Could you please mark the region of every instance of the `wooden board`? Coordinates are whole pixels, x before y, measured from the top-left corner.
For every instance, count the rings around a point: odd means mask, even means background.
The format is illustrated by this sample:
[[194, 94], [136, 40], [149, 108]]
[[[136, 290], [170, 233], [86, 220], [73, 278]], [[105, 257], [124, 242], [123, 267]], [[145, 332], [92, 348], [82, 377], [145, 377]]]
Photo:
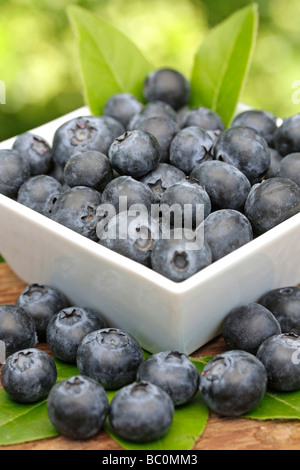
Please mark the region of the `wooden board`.
[[[300, 450], [300, 422], [272, 422], [274, 421], [261, 422], [243, 419], [221, 419], [212, 413], [209, 420], [207, 427], [203, 435], [195, 445], [194, 450], [291, 450]], [[61, 437], [19, 445], [6, 447], [0, 447], [0, 450], [121, 450], [120, 446], [102, 431], [96, 438], [83, 442], [73, 442]], [[5, 304], [14, 303], [26, 285], [16, 277], [7, 264], [0, 264], [0, 304]], [[225, 350], [223, 339], [219, 338], [199, 350], [194, 357], [215, 355]], [[47, 350], [46, 345], [40, 345], [43, 349]]]

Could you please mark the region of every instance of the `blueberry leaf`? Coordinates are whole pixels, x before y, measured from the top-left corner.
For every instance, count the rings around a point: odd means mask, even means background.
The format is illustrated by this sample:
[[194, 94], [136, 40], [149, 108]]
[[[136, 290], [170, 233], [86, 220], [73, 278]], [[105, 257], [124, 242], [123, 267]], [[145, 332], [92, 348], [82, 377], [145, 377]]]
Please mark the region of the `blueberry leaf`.
[[244, 417], [259, 420], [273, 420], [277, 419], [284, 420], [300, 420], [300, 391], [289, 393], [267, 393], [262, 401], [256, 409], [244, 416]]
[[257, 35], [258, 21], [258, 9], [256, 3], [251, 5], [237, 12], [209, 32], [205, 38], [196, 54], [191, 80], [192, 90], [191, 103], [193, 107], [205, 106], [217, 112], [223, 120], [226, 127], [230, 125], [232, 119], [246, 80], [252, 58]]
[[126, 92], [135, 95], [138, 99], [142, 99], [142, 95], [143, 83], [148, 73], [153, 70], [153, 66], [147, 60], [131, 40], [114, 26], [95, 16], [86, 10], [76, 6], [71, 6], [68, 10], [69, 16], [78, 40], [79, 56], [87, 104], [88, 104], [93, 114], [98, 115], [102, 114], [105, 103], [113, 94]]
[[5, 261], [1, 255], [0, 256], [0, 263], [6, 262]]

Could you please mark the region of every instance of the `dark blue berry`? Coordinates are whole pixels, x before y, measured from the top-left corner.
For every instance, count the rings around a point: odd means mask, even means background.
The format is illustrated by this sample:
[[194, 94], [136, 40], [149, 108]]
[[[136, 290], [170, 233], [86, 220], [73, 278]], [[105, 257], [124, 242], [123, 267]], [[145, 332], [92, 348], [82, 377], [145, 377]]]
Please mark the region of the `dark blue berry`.
[[50, 176], [57, 180], [57, 181], [63, 185], [64, 185], [64, 166], [61, 165], [56, 162], [54, 162], [54, 165], [52, 169], [48, 174]]
[[262, 110], [250, 110], [242, 113], [237, 116], [232, 123], [232, 127], [242, 126], [251, 128], [258, 132], [265, 139], [269, 145], [273, 145], [274, 134], [277, 129], [277, 119], [272, 114]]
[[56, 315], [51, 318], [47, 328], [47, 342], [51, 351], [55, 357], [67, 363], [76, 364], [77, 351], [80, 344], [87, 335], [95, 331], [105, 328], [105, 321], [93, 310], [88, 308], [70, 307], [62, 310]]
[[289, 179], [295, 183], [300, 187], [300, 153], [295, 153], [287, 156], [281, 160], [278, 171], [278, 177], [284, 178], [288, 178]]
[[26, 404], [38, 402], [47, 396], [55, 383], [57, 378], [57, 372], [55, 363], [49, 355], [42, 351], [37, 349], [28, 349], [17, 352], [9, 357], [2, 369], [2, 386], [11, 399], [17, 402]]
[[280, 167], [280, 164], [283, 158], [276, 150], [272, 149], [270, 149], [271, 162], [270, 165], [269, 169], [265, 176], [265, 179], [268, 179], [273, 178], [278, 176], [278, 172]]
[[178, 133], [172, 142], [170, 150], [170, 160], [171, 164], [182, 170], [188, 175], [189, 175], [198, 164], [208, 160], [212, 160], [212, 153], [214, 142], [208, 132], [197, 127], [187, 127]]
[[40, 175], [28, 179], [20, 188], [17, 199], [19, 203], [47, 217], [50, 217], [56, 202], [63, 189], [61, 184], [55, 179], [46, 175]]
[[52, 169], [53, 163], [53, 154], [52, 150], [49, 145], [42, 137], [30, 133], [26, 133], [19, 136], [16, 140], [13, 146], [13, 149], [20, 153], [30, 166], [30, 172], [32, 176], [46, 174]]
[[143, 360], [143, 353], [141, 348], [137, 341], [129, 334], [118, 329], [109, 328], [93, 332], [84, 338], [78, 350], [77, 357], [77, 365], [80, 373], [92, 378], [101, 384], [106, 390], [116, 390], [134, 381], [136, 376], [137, 370]]
[[142, 110], [142, 111], [134, 116], [133, 117], [128, 125], [127, 130], [134, 130], [140, 123], [146, 119], [156, 117], [174, 120], [172, 121], [177, 122], [177, 114], [172, 107], [165, 103], [161, 101], [155, 101], [147, 104]]
[[37, 343], [37, 339], [34, 321], [27, 312], [18, 306], [10, 305], [2, 305], [0, 308], [0, 340], [4, 342], [6, 347], [6, 356], [9, 356], [20, 350], [34, 347]]
[[278, 152], [283, 156], [285, 156], [294, 153], [300, 152], [300, 113], [291, 117], [284, 119], [283, 124], [279, 127], [274, 136], [275, 147]]
[[281, 329], [278, 322], [271, 312], [261, 305], [254, 303], [241, 306], [234, 309], [227, 315], [223, 325], [223, 334], [227, 347], [234, 350], [242, 350], [250, 353], [256, 355], [259, 348], [264, 341], [270, 337], [281, 334]]
[[204, 107], [192, 109], [186, 112], [182, 119], [181, 126], [183, 128], [195, 126], [207, 130], [218, 131], [222, 131], [225, 129], [224, 124], [222, 120], [218, 114], [211, 110]]
[[197, 369], [184, 353], [173, 351], [168, 351], [152, 355], [152, 356], [142, 363], [138, 370], [137, 377], [137, 381], [142, 381], [149, 382], [157, 386], [166, 392], [171, 398], [175, 406], [179, 406], [187, 403], [195, 396], [199, 389], [200, 377]]
[[89, 187], [98, 191], [102, 192], [110, 181], [113, 179], [113, 174], [109, 159], [102, 153], [94, 151], [79, 153], [70, 158], [64, 169], [64, 181], [69, 187], [84, 186]]
[[274, 336], [266, 340], [261, 346], [257, 354], [258, 359], [264, 364], [268, 374], [268, 386], [270, 389], [282, 392], [290, 392], [300, 390], [300, 337], [293, 334], [281, 334], [283, 335]]
[[155, 169], [143, 177], [140, 181], [146, 185], [150, 188], [157, 202], [160, 202], [162, 195], [166, 189], [181, 181], [185, 179], [186, 177], [185, 173], [173, 166], [165, 163], [160, 163]]
[[170, 118], [158, 117], [151, 117], [153, 118], [148, 118], [140, 122], [135, 128], [142, 131], [147, 132], [154, 136], [158, 140], [160, 147], [161, 151], [160, 158], [160, 162], [165, 163], [169, 162], [170, 154], [170, 147], [173, 140], [176, 135], [180, 130], [176, 122]]
[[104, 115], [109, 116], [117, 120], [127, 129], [129, 123], [132, 118], [142, 110], [143, 106], [132, 94], [126, 93], [121, 93], [113, 95], [106, 103], [104, 109]]
[[62, 435], [70, 439], [77, 440], [83, 440], [88, 439], [96, 435], [102, 427], [105, 421], [109, 408], [108, 398], [103, 387], [93, 380], [87, 377], [77, 376], [69, 379], [57, 385], [51, 390], [48, 401], [48, 413], [51, 422]]
[[280, 324], [283, 333], [289, 333], [291, 332], [300, 335], [300, 287], [283, 287], [285, 288], [276, 289], [269, 292], [259, 299], [259, 303], [272, 312]]
[[250, 221], [256, 235], [260, 235], [271, 229], [300, 212], [300, 189], [298, 185], [290, 180], [283, 178], [273, 178], [262, 182], [262, 183], [253, 187], [250, 192], [245, 205], [245, 214]]
[[119, 391], [112, 401], [109, 415], [110, 423], [114, 432], [119, 436], [127, 440], [140, 443], [144, 443], [158, 440], [166, 434], [172, 424], [174, 413], [174, 405], [169, 395], [156, 385], [145, 382], [135, 382]]
[[30, 169], [29, 165], [23, 157], [19, 153], [14, 150], [0, 150], [0, 193], [8, 197], [12, 198], [16, 198], [19, 190], [22, 185], [30, 176]]
[[230, 351], [214, 358], [204, 369], [200, 381], [200, 390], [203, 398], [208, 407], [219, 415], [226, 417], [237, 417], [249, 412], [258, 406], [265, 394], [267, 387], [267, 373], [264, 366], [255, 356], [243, 351]]
[[61, 310], [69, 305], [67, 300], [63, 294], [58, 289], [48, 286], [36, 284], [31, 284], [21, 293], [17, 301], [17, 305], [23, 308], [30, 316], [34, 321], [37, 333], [40, 341], [45, 339], [46, 329], [51, 318]]
[[144, 96], [147, 102], [157, 101], [162, 101], [168, 104], [177, 110], [188, 104], [190, 97], [190, 84], [186, 78], [176, 70], [164, 68], [162, 69], [156, 70], [150, 73], [147, 77], [144, 84]]

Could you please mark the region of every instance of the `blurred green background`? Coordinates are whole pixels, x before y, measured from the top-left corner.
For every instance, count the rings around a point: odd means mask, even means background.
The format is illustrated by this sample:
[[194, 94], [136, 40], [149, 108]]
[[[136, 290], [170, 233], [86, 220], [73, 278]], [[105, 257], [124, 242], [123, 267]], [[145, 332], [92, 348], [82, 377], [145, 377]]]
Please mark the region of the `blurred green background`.
[[[195, 51], [207, 29], [217, 24], [231, 13], [252, 2], [245, 0], [150, 0], [1, 0], [0, 13], [0, 79], [6, 83], [6, 105], [0, 105], [0, 141], [44, 123], [83, 105], [81, 86], [74, 39], [65, 11], [67, 4], [76, 4], [88, 8], [116, 25], [131, 37], [156, 66], [173, 66], [189, 76]], [[292, 101], [293, 93], [300, 99], [300, 94], [293, 88], [300, 79], [300, 42], [299, 38], [300, 0], [258, 0], [261, 17], [258, 42], [250, 76], [242, 97], [243, 101], [255, 107], [264, 108], [282, 117], [300, 112], [300, 105]]]

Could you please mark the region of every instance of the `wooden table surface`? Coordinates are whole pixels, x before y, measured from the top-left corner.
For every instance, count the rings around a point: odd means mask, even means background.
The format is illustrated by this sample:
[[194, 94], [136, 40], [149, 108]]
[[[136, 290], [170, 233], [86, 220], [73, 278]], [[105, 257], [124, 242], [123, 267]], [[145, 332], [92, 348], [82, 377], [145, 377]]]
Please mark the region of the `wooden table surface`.
[[[221, 419], [212, 413], [204, 433], [195, 445], [194, 450], [300, 450], [300, 422], [292, 421], [287, 422], [269, 421], [264, 422], [242, 419]], [[102, 431], [96, 438], [83, 442], [73, 442], [62, 437], [54, 438], [25, 444], [6, 447], [0, 447], [0, 450], [121, 450], [120, 446]], [[26, 285], [14, 275], [6, 263], [2, 263], [0, 267], [0, 304], [13, 304]], [[218, 354], [225, 350], [223, 340], [219, 338], [198, 351], [195, 356], [206, 356]], [[40, 345], [43, 349], [47, 350], [45, 345]]]

